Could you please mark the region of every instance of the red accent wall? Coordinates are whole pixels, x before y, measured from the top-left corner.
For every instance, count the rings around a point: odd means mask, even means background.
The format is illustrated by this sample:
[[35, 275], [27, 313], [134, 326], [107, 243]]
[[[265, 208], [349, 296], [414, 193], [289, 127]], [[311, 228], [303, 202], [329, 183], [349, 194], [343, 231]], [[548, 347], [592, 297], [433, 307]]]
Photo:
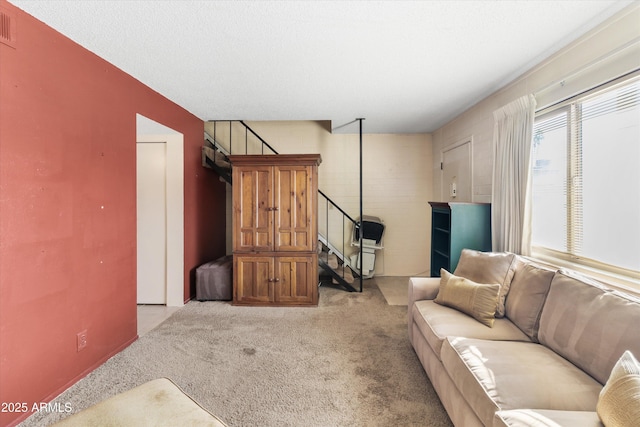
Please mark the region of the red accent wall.
[[[0, 426], [13, 425], [29, 416], [33, 403], [48, 401], [135, 340], [137, 335], [136, 296], [136, 112], [184, 134], [185, 301], [194, 295], [193, 271], [201, 263], [225, 255], [225, 187], [215, 173], [202, 167], [200, 151], [203, 141], [203, 121], [128, 75], [4, 0], [0, 0], [0, 6], [13, 15], [16, 32], [15, 48], [0, 43], [0, 402], [26, 402], [28, 413], [0, 413]], [[77, 352], [77, 333], [87, 330], [87, 348]]]

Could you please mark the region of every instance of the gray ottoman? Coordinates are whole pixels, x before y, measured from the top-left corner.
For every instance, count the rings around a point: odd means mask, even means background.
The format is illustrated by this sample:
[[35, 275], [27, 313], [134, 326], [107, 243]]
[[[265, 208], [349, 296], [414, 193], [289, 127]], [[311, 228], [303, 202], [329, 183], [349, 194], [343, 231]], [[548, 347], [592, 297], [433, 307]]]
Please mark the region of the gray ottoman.
[[228, 301], [232, 299], [232, 278], [233, 256], [226, 256], [199, 266], [196, 270], [196, 298], [199, 301], [214, 300], [221, 300]]

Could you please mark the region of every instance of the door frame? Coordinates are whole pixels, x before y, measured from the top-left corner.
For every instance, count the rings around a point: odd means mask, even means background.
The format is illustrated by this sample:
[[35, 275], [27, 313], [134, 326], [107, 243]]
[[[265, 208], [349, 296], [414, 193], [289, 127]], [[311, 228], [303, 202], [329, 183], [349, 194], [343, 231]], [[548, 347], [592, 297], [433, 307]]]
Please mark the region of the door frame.
[[440, 155], [441, 159], [440, 166], [440, 180], [441, 200], [449, 200], [449, 192], [445, 193], [445, 184], [449, 184], [444, 182], [444, 154], [447, 152], [468, 144], [469, 148], [469, 153], [468, 168], [470, 177], [469, 182], [469, 192], [471, 200], [468, 202], [474, 202], [474, 193], [473, 191], [474, 187], [473, 183], [474, 179], [473, 166], [473, 136], [469, 136], [442, 148]]
[[184, 275], [184, 135], [137, 113], [137, 135], [136, 142], [157, 142], [166, 143], [166, 255], [166, 306], [180, 307], [184, 305], [185, 298]]

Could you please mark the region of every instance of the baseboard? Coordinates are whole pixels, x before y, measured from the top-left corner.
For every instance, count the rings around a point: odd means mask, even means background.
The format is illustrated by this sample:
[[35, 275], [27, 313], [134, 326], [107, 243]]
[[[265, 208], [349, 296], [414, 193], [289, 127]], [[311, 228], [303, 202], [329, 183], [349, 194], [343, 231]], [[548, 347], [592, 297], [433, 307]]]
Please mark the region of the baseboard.
[[[112, 357], [116, 355], [129, 346], [139, 338], [137, 334], [133, 338], [127, 341], [108, 354], [98, 360], [89, 367], [74, 377], [62, 386], [42, 399], [42, 402], [51, 402], [61, 394], [99, 367]], [[14, 420], [6, 426], [8, 427], [14, 427], [27, 419], [34, 413], [24, 413], [24, 415]]]

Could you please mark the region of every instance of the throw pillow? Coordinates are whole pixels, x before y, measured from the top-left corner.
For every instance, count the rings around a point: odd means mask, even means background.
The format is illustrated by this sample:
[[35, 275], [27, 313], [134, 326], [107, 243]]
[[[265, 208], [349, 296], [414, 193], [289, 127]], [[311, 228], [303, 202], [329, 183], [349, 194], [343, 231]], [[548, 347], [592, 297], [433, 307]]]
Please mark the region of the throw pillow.
[[534, 342], [538, 342], [538, 332], [542, 308], [546, 300], [555, 271], [527, 262], [517, 259], [515, 264], [519, 264], [515, 271], [514, 275], [505, 304], [505, 313], [508, 318], [526, 334]]
[[441, 278], [439, 290], [434, 302], [443, 305], [456, 309], [472, 317], [487, 326], [492, 327], [495, 320], [495, 316], [500, 288], [499, 284], [480, 284], [463, 277], [459, 277], [450, 273], [444, 269], [441, 269]]
[[633, 355], [630, 351], [625, 351], [612, 370], [610, 376], [600, 394], [596, 409], [599, 417], [605, 426], [610, 427], [630, 427], [637, 426], [640, 419], [640, 365]]
[[496, 283], [500, 285], [499, 301], [495, 317], [504, 317], [505, 313], [505, 299], [508, 293], [515, 269], [515, 262], [516, 256], [511, 253], [506, 253], [484, 252], [467, 249], [463, 249], [457, 266], [453, 273], [457, 276], [464, 277], [477, 283], [487, 283], [492, 284]]

